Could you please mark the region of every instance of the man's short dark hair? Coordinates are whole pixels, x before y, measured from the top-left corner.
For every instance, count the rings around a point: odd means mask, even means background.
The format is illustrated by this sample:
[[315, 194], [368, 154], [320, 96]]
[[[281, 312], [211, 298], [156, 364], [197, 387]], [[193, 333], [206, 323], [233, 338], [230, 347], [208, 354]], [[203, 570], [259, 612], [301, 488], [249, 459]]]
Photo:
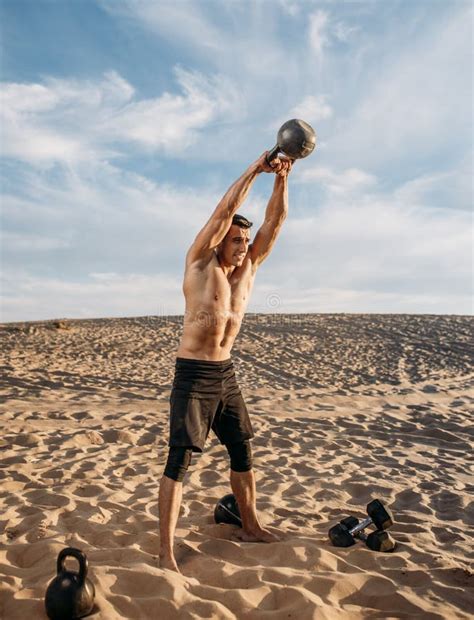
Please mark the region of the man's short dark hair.
[[242, 228], [248, 229], [252, 227], [253, 223], [243, 216], [238, 214], [234, 214], [232, 221], [232, 225], [236, 225]]

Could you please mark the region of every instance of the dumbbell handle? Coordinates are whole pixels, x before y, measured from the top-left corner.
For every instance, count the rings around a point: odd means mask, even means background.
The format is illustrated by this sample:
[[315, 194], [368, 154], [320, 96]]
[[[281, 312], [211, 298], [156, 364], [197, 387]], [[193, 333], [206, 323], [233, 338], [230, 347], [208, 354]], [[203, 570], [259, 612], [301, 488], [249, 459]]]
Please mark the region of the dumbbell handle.
[[371, 517], [366, 517], [365, 519], [360, 522], [355, 526], [351, 529], [349, 531], [352, 536], [356, 535], [367, 527], [373, 523], [373, 521]]

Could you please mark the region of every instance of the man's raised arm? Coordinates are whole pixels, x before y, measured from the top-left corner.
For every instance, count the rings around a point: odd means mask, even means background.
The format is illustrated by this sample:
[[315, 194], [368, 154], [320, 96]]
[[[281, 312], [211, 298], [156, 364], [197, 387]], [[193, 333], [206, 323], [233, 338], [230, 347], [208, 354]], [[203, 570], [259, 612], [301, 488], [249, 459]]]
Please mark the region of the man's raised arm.
[[272, 167], [266, 162], [266, 151], [261, 157], [248, 167], [238, 180], [233, 183], [222, 198], [208, 221], [198, 234], [187, 253], [186, 263], [210, 259], [213, 251], [224, 238], [231, 225], [233, 216], [245, 200], [258, 174], [262, 172], [275, 172], [279, 170], [281, 165], [278, 159], [272, 160]]
[[288, 175], [291, 170], [291, 162], [287, 161], [282, 163], [280, 168], [275, 178], [274, 188], [266, 209], [264, 221], [258, 231], [250, 248], [250, 255], [253, 264], [257, 266], [269, 255], [276, 240], [288, 212]]

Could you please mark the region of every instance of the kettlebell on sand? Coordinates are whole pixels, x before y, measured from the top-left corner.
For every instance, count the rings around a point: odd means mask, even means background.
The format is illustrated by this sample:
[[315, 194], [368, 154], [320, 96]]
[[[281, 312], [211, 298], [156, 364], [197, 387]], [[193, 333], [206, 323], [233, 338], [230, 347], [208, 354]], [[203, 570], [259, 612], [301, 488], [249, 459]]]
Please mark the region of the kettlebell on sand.
[[[71, 620], [83, 617], [91, 613], [94, 606], [95, 588], [92, 582], [87, 578], [88, 562], [84, 553], [77, 548], [67, 547], [60, 552], [57, 559], [57, 575], [48, 586], [45, 597], [45, 609], [50, 620]], [[73, 557], [79, 561], [79, 572], [66, 570], [64, 564], [67, 557]]]
[[223, 523], [236, 525], [242, 528], [242, 522], [238, 505], [235, 497], [232, 493], [226, 495], [217, 502], [214, 512], [214, 519], [216, 524]]

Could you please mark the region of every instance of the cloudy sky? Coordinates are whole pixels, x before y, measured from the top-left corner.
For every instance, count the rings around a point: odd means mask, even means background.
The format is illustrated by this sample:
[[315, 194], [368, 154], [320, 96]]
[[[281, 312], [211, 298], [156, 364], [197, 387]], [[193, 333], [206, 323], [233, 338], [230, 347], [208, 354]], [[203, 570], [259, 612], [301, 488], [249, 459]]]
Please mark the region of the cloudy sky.
[[[73, 0], [1, 0], [2, 248], [2, 320], [182, 314], [184, 306], [181, 290], [184, 253], [228, 186], [265, 150], [273, 147], [278, 128], [287, 118], [303, 118], [316, 128], [319, 146], [311, 157], [295, 164], [290, 180], [290, 213], [275, 249], [259, 271], [249, 310], [257, 312], [355, 312], [472, 314], [472, 4], [461, 0], [298, 0]], [[259, 176], [241, 212], [259, 225], [273, 184], [270, 175]]]

